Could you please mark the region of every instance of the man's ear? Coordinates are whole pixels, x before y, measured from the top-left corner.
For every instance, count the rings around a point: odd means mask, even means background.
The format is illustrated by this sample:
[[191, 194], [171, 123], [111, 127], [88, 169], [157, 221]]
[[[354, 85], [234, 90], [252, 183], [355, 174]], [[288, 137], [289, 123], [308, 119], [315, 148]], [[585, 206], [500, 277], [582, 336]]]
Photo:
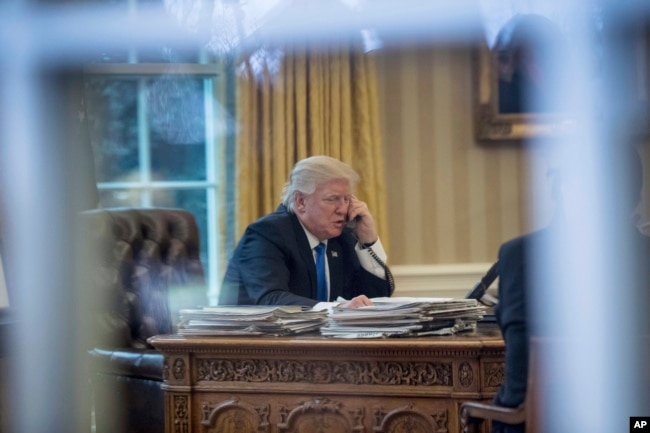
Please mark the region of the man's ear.
[[301, 192], [296, 192], [294, 195], [294, 208], [296, 212], [301, 214], [304, 213], [306, 206], [306, 196]]

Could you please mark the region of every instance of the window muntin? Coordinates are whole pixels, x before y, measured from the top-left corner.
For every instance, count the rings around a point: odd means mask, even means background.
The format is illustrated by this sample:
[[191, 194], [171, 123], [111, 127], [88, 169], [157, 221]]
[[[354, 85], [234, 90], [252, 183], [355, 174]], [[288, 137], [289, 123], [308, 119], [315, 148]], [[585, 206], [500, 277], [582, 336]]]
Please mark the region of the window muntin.
[[210, 303], [216, 302], [219, 283], [218, 255], [224, 240], [219, 236], [219, 213], [217, 208], [223, 200], [218, 197], [221, 162], [214, 158], [224, 153], [218, 147], [224, 144], [214, 134], [215, 110], [215, 82], [220, 77], [213, 73], [214, 66], [191, 64], [186, 65], [152, 64], [94, 64], [89, 70], [85, 84], [88, 121], [95, 160], [95, 167], [100, 207], [171, 207], [187, 209], [195, 216], [200, 232], [200, 253], [208, 282]]

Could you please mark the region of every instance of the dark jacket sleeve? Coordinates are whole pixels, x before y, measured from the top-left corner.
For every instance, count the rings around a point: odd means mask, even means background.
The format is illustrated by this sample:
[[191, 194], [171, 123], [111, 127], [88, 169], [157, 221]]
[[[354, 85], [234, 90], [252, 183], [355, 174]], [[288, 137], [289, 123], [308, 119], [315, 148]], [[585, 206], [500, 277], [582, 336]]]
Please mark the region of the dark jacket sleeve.
[[311, 306], [316, 305], [315, 295], [312, 291], [311, 271], [307, 267], [311, 265], [301, 253], [289, 215], [272, 215], [250, 225], [242, 237], [229, 263], [220, 294], [220, 304], [304, 305]]
[[527, 251], [529, 247], [530, 239], [529, 235], [512, 240], [502, 245], [499, 251], [499, 302], [496, 309], [496, 316], [505, 341], [505, 379], [497, 394], [495, 401], [500, 405], [510, 407], [515, 407], [521, 404], [525, 399], [527, 383], [529, 348], [529, 339], [527, 317], [527, 280], [528, 276]]

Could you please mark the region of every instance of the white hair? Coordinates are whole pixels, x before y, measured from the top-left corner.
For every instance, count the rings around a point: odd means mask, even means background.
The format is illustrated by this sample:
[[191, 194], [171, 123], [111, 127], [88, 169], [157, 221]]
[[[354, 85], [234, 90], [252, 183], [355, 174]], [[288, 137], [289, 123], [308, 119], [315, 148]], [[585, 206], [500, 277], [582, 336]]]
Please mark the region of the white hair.
[[349, 165], [337, 159], [327, 156], [311, 156], [296, 163], [283, 189], [282, 200], [283, 203], [290, 213], [294, 213], [295, 194], [300, 192], [306, 195], [312, 194], [319, 185], [334, 180], [343, 179], [349, 181], [352, 191], [359, 179], [357, 172]]

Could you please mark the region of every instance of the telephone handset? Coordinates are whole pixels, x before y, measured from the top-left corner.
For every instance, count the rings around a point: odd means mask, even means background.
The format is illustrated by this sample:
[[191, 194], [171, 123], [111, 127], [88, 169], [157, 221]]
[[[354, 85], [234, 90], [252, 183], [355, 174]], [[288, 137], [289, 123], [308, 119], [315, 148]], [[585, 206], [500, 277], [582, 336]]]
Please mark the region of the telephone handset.
[[[370, 246], [363, 245], [362, 247], [367, 250], [370, 255], [384, 270], [386, 279], [389, 283], [390, 289], [390, 296], [394, 291], [395, 285], [393, 276], [390, 270], [385, 262], [374, 252]], [[361, 216], [357, 216], [346, 223], [346, 227], [352, 230], [356, 228], [358, 222], [361, 218]]]
[[356, 228], [357, 224], [361, 217], [359, 216], [347, 221], [346, 226], [348, 228], [352, 230], [353, 230]]
[[[475, 285], [470, 292], [466, 295], [465, 299], [475, 299], [482, 303], [483, 296], [487, 296], [486, 293], [491, 284], [498, 278], [499, 274], [499, 261], [497, 260], [490, 268], [486, 273]], [[495, 300], [498, 304], [498, 300], [490, 296], [491, 300]]]

